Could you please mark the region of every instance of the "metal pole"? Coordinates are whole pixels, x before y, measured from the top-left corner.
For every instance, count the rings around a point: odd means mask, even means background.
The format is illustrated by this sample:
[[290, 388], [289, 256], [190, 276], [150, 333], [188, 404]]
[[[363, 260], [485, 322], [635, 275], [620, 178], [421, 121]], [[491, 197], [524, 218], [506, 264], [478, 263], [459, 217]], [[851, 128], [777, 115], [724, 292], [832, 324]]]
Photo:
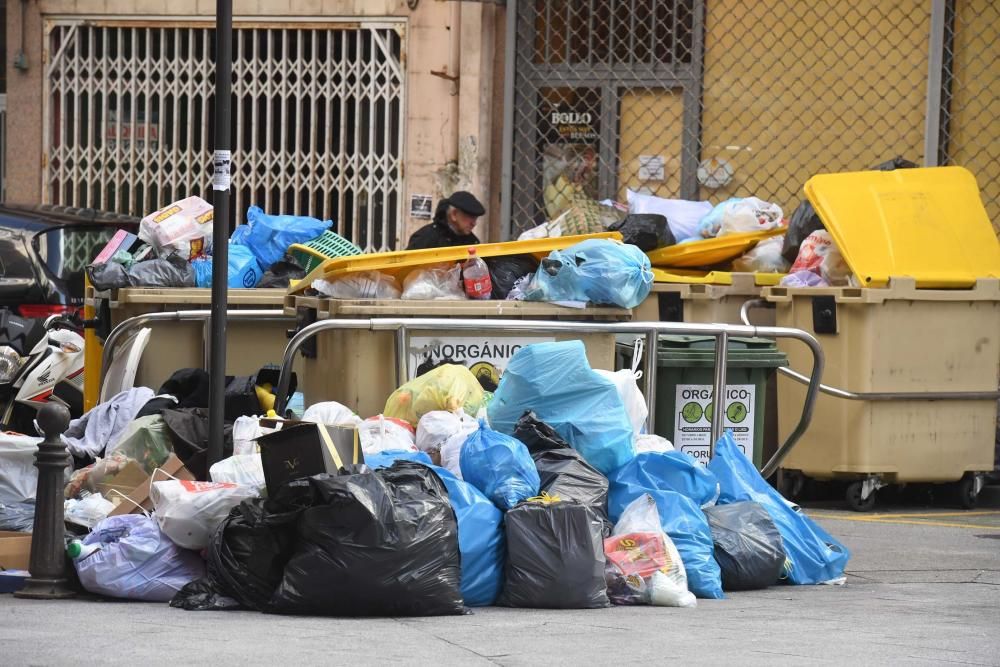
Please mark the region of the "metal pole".
[[501, 174], [501, 240], [505, 241], [510, 239], [512, 234], [512, 178], [514, 119], [514, 85], [516, 54], [516, 32], [518, 5], [517, 0], [507, 0], [506, 9], [505, 63], [504, 70], [503, 125], [501, 155], [502, 159]]
[[945, 18], [946, 0], [932, 0], [929, 39], [928, 68], [924, 147], [924, 167], [939, 166], [939, 148], [941, 124], [942, 78], [944, 57], [945, 27], [946, 23]]
[[231, 151], [230, 137], [231, 125], [232, 31], [232, 0], [217, 0], [215, 37], [216, 41], [215, 146], [213, 164], [214, 170], [212, 183], [214, 203], [210, 370], [208, 466], [222, 459], [224, 440], [225, 375], [226, 367], [226, 330], [228, 303], [228, 268], [229, 202]]
[[729, 333], [721, 330], [716, 339], [714, 389], [712, 405], [712, 415], [710, 421], [711, 427], [708, 458], [710, 461], [714, 454], [714, 447], [725, 431], [725, 418], [726, 414], [725, 399], [727, 391], [727, 379], [728, 345]]
[[659, 335], [655, 330], [646, 332], [644, 369], [645, 379], [645, 388], [648, 407], [647, 432], [651, 434], [656, 433], [656, 418], [658, 366], [658, 347]]

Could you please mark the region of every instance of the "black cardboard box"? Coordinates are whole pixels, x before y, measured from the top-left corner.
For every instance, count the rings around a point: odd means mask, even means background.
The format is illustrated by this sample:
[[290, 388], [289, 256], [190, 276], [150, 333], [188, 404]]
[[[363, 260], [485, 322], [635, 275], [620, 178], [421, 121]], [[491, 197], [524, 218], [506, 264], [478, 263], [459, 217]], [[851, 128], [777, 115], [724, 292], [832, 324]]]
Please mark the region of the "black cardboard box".
[[325, 425], [307, 422], [286, 422], [281, 430], [258, 438], [268, 495], [273, 496], [281, 486], [290, 481], [322, 473], [337, 474], [346, 471], [347, 466], [364, 462], [356, 428]]

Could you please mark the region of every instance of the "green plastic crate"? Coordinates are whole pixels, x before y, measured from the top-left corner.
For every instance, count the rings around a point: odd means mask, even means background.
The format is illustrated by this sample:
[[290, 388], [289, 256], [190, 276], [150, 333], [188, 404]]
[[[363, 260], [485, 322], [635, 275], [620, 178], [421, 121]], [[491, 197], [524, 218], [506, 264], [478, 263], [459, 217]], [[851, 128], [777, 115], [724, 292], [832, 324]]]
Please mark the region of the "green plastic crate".
[[307, 273], [319, 266], [324, 260], [362, 254], [361, 248], [335, 232], [325, 231], [322, 235], [304, 244], [293, 244], [289, 249], [292, 255], [303, 267]]

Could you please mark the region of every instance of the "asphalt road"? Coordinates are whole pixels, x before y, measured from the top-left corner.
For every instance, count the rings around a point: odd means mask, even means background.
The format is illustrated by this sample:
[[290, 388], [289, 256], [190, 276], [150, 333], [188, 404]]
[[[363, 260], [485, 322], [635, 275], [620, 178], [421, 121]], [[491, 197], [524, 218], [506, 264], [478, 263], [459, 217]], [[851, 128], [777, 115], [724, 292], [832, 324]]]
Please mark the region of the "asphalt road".
[[616, 665], [711, 664], [955, 664], [1000, 665], [1000, 511], [991, 508], [967, 513], [952, 509], [890, 508], [864, 515], [820, 507], [808, 511], [853, 551], [846, 586], [784, 587], [730, 595], [723, 601], [700, 601], [696, 609], [625, 607], [583, 611], [480, 609], [461, 617], [406, 619], [341, 619], [270, 616], [251, 612], [185, 612], [160, 604], [81, 600], [39, 603], [0, 595], [0, 665], [122, 664], [141, 665], [457, 664], [542, 665], [612, 664]]

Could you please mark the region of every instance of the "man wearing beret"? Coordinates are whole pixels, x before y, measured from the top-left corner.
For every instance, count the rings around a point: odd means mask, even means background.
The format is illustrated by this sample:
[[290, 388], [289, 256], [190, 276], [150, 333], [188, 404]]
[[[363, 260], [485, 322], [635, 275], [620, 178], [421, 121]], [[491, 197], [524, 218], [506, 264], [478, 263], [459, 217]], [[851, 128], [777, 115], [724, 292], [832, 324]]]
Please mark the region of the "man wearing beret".
[[481, 243], [473, 232], [477, 219], [485, 213], [485, 208], [475, 196], [466, 191], [457, 191], [450, 196], [439, 201], [434, 215], [433, 222], [417, 230], [410, 238], [407, 250], [444, 247], [473, 245]]

